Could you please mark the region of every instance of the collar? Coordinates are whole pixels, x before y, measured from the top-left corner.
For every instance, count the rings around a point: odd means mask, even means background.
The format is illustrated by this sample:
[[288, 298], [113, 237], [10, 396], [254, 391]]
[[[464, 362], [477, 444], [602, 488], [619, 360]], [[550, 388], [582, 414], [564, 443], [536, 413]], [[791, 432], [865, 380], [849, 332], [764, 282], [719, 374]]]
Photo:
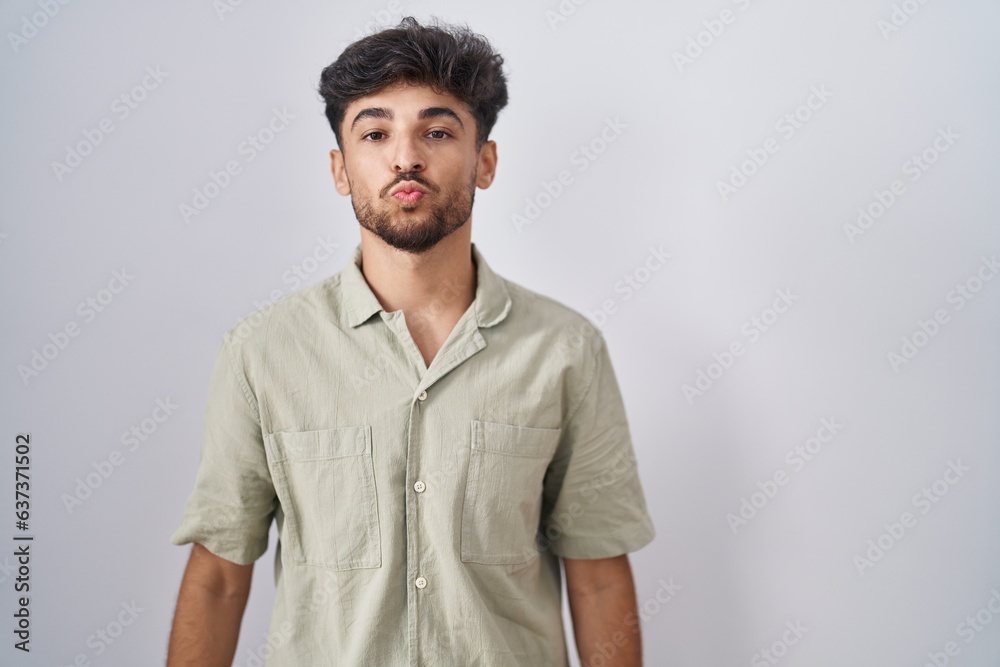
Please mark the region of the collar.
[[[475, 309], [476, 320], [479, 327], [490, 327], [502, 321], [507, 315], [511, 307], [511, 298], [503, 279], [492, 271], [475, 244], [471, 242], [471, 253], [476, 266], [477, 284], [473, 305]], [[354, 328], [365, 322], [374, 314], [384, 310], [365, 279], [361, 269], [362, 250], [360, 242], [354, 249], [352, 259], [341, 272], [341, 312], [347, 324]]]

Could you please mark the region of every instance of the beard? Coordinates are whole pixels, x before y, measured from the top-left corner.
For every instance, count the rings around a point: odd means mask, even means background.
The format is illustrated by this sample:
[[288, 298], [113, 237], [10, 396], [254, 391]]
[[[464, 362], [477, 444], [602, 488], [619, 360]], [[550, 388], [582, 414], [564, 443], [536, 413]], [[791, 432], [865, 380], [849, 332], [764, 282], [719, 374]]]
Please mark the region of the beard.
[[[464, 187], [443, 193], [443, 200], [429, 207], [421, 202], [427, 197], [437, 197], [442, 193], [431, 191], [413, 205], [384, 204], [377, 211], [373, 205], [374, 197], [362, 198], [359, 203], [352, 195], [352, 205], [360, 225], [394, 248], [414, 254], [422, 253], [430, 249], [469, 220], [474, 202], [476, 174], [473, 173], [471, 181]], [[415, 174], [404, 174], [400, 180], [410, 180], [419, 183], [429, 190], [428, 184]], [[414, 212], [419, 206], [424, 206], [426, 210], [423, 214]]]

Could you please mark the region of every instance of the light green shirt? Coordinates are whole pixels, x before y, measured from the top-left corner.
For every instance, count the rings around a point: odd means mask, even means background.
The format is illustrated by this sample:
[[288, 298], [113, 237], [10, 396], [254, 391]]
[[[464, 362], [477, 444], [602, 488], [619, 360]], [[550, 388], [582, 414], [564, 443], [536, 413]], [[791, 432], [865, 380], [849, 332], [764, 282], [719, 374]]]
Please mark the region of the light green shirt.
[[496, 275], [472, 243], [477, 279], [475, 298], [427, 368], [400, 311], [386, 312], [362, 276], [360, 243], [345, 269], [242, 320], [225, 334], [211, 376], [199, 470], [180, 525], [170, 540], [176, 545], [198, 542], [217, 555], [239, 564], [252, 563], [267, 550], [270, 522], [275, 519], [279, 536], [275, 561], [276, 591], [267, 650], [267, 667], [365, 666], [394, 667], [566, 667], [568, 663], [561, 608], [561, 557], [594, 559], [630, 553], [650, 543], [655, 534], [641, 487], [622, 400], [603, 336], [577, 311]]

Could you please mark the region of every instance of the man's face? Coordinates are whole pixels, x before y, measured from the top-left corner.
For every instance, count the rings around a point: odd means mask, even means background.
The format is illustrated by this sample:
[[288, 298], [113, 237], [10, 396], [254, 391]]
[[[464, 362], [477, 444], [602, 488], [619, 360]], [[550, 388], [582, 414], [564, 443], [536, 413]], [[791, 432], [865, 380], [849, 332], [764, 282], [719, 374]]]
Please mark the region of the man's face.
[[450, 94], [439, 94], [427, 87], [400, 83], [351, 103], [346, 110], [341, 132], [343, 149], [331, 151], [331, 166], [338, 191], [351, 197], [353, 207], [360, 224], [392, 247], [412, 253], [423, 253], [470, 220], [476, 186], [486, 189], [492, 181], [496, 162], [495, 142], [487, 141], [480, 151], [476, 150], [476, 122], [463, 103]]

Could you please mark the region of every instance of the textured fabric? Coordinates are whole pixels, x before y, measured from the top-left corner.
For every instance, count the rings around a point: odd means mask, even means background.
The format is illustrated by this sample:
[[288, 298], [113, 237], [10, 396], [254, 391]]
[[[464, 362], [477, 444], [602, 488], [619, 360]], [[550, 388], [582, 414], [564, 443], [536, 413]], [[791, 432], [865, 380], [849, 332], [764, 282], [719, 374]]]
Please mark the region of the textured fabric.
[[267, 550], [270, 521], [276, 521], [279, 536], [275, 561], [276, 596], [272, 615], [267, 667], [367, 666], [392, 667], [566, 667], [568, 663], [561, 608], [561, 557], [593, 559], [621, 555], [648, 545], [655, 535], [638, 476], [625, 411], [603, 336], [578, 312], [494, 274], [472, 243], [477, 279], [475, 298], [427, 369], [401, 311], [385, 312], [362, 275], [360, 243], [347, 267], [322, 282], [284, 297], [266, 310], [244, 318], [224, 335], [210, 380], [200, 465], [182, 522], [170, 540], [176, 545], [198, 542], [217, 555], [238, 564], [252, 563]]

